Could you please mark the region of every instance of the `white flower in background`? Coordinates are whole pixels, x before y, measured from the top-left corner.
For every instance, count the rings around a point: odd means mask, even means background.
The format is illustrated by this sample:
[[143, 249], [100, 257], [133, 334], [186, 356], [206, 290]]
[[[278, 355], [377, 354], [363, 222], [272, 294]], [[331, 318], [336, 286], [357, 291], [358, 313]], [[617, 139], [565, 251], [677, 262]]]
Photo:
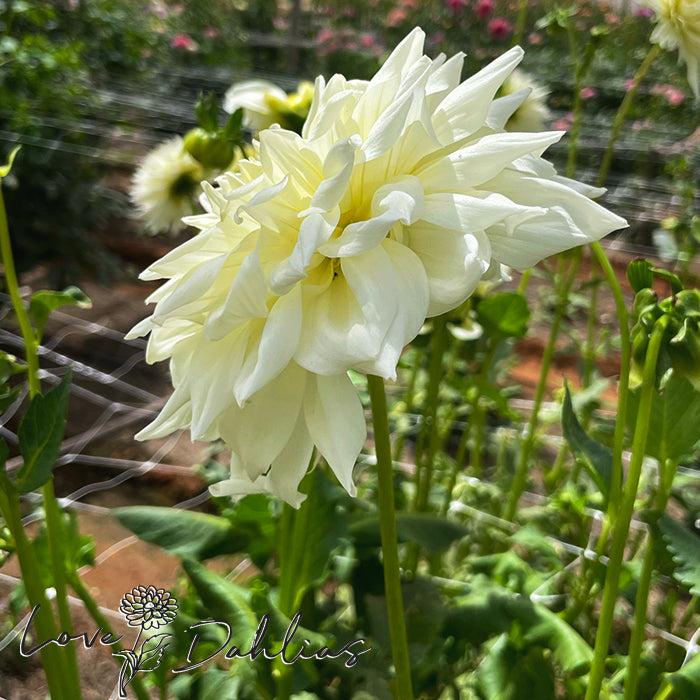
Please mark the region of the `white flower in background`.
[[148, 301], [157, 303], [153, 315], [132, 331], [133, 336], [150, 332], [148, 362], [170, 358], [175, 391], [158, 420], [139, 434], [141, 438], [160, 436], [179, 428], [190, 428], [193, 438], [223, 438], [233, 453], [232, 478], [215, 490], [233, 495], [269, 490], [296, 504], [296, 490], [313, 442], [351, 493], [351, 470], [366, 432], [359, 403], [345, 374], [349, 368], [394, 379], [399, 355], [428, 318], [461, 305], [485, 275], [499, 272], [501, 263], [522, 270], [551, 254], [597, 239], [627, 224], [586, 196], [603, 192], [557, 176], [553, 167], [539, 155], [563, 133], [505, 133], [502, 128], [526, 96], [492, 98], [522, 57], [522, 49], [513, 49], [461, 84], [462, 55], [432, 60], [422, 54], [424, 34], [417, 28], [400, 44], [371, 81], [348, 81], [342, 76], [316, 80], [314, 100], [302, 136], [277, 128], [261, 131], [254, 158], [241, 162], [239, 172], [222, 175], [214, 188], [205, 183], [201, 201], [208, 213], [186, 220], [202, 232], [147, 269], [143, 279], [169, 279]]
[[224, 97], [223, 107], [225, 111], [231, 114], [241, 107], [244, 111], [244, 124], [255, 131], [267, 128], [277, 121], [272, 109], [266, 100], [268, 94], [282, 100], [286, 98], [286, 92], [272, 82], [264, 80], [250, 80], [235, 84], [227, 91]]
[[647, 0], [648, 6], [654, 10], [657, 23], [650, 40], [667, 50], [679, 50], [679, 62], [684, 61], [687, 66], [688, 80], [696, 98], [700, 98], [700, 0]]
[[182, 228], [182, 218], [193, 213], [195, 197], [200, 188], [200, 183], [204, 176], [201, 165], [184, 150], [182, 138], [178, 136], [168, 140], [151, 151], [145, 158], [135, 173], [130, 193], [139, 214], [143, 219], [147, 230], [152, 233]]
[[223, 109], [230, 114], [243, 107], [243, 124], [254, 131], [259, 131], [278, 123], [285, 128], [299, 130], [307, 116], [313, 95], [313, 84], [305, 81], [300, 82], [296, 92], [289, 94], [270, 81], [262, 80], [248, 80], [234, 85], [224, 95]]
[[504, 82], [499, 93], [499, 97], [511, 96], [515, 100], [520, 100], [525, 94], [526, 97], [505, 124], [505, 130], [515, 132], [530, 132], [541, 131], [545, 126], [545, 122], [551, 117], [546, 102], [549, 92], [535, 81], [530, 75], [519, 69], [515, 69]]

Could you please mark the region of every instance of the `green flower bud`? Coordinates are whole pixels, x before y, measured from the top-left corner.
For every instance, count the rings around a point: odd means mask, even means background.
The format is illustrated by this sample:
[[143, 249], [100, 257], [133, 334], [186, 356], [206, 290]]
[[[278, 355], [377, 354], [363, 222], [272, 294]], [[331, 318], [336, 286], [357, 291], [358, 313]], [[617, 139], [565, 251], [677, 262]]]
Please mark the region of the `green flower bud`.
[[184, 149], [205, 168], [221, 170], [230, 165], [234, 156], [234, 142], [219, 133], [207, 131], [199, 126], [189, 131], [184, 138]]

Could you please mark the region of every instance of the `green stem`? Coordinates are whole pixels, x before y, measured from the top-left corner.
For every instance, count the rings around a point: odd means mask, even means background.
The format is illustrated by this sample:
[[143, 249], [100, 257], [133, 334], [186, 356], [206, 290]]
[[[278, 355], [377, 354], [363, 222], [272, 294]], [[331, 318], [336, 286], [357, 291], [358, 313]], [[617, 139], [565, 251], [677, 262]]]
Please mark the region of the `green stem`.
[[[68, 577], [68, 582], [76, 594], [82, 601], [86, 609], [96, 624], [103, 629], [104, 632], [113, 638], [117, 638], [109, 622], [89, 593], [85, 585], [77, 572], [69, 572]], [[139, 677], [135, 675], [130, 682], [130, 684], [139, 700], [149, 700], [149, 695], [146, 691]], [[123, 651], [124, 647], [120, 642], [116, 642], [111, 645], [117, 651]]]
[[[54, 494], [53, 479], [51, 478], [42, 486], [42, 491], [45, 514], [45, 524], [48, 541], [54, 587], [56, 591], [56, 602], [61, 630], [73, 635], [72, 622], [67, 595], [66, 578], [66, 571], [67, 559], [63, 542], [65, 536], [60, 508]], [[66, 673], [70, 675], [70, 682], [76, 700], [81, 699], [80, 680], [75, 646], [71, 644], [65, 647], [65, 653], [68, 657], [65, 669]]]
[[671, 683], [666, 680], [664, 683], [654, 696], [652, 700], [667, 700], [671, 695], [673, 691], [673, 687]]
[[368, 375], [368, 386], [371, 402], [378, 477], [378, 494], [384, 575], [385, 588], [393, 659], [396, 675], [396, 690], [395, 695], [398, 700], [413, 700], [413, 694], [400, 577], [394, 499], [393, 476], [387, 406], [383, 381], [379, 376]]
[[487, 350], [477, 381], [477, 395], [474, 401], [473, 410], [473, 427], [474, 437], [472, 445], [471, 465], [473, 475], [479, 477], [481, 472], [483, 447], [483, 441], [486, 416], [486, 411], [481, 402], [488, 380], [488, 375], [496, 352], [499, 345], [499, 339], [494, 336]]
[[614, 153], [616, 144], [622, 127], [634, 100], [640, 84], [661, 50], [658, 44], [654, 44], [649, 51], [646, 57], [635, 74], [631, 88], [627, 92], [619, 108], [614, 120], [609, 141], [600, 168], [596, 186], [600, 187], [604, 185], [606, 179], [608, 174]]
[[[30, 399], [40, 392], [38, 342], [19, 292], [19, 285], [14, 262], [4, 200], [0, 185], [0, 250], [6, 283], [19, 324], [25, 348]], [[55, 518], [58, 507], [54, 497], [51, 481], [44, 488], [44, 503], [47, 516], [46, 526], [49, 542], [59, 618], [64, 631], [71, 633], [71, 620], [66, 596], [64, 572], [65, 558], [62, 550], [60, 512], [56, 523]], [[64, 687], [70, 695], [79, 699], [81, 695], [76, 653], [74, 647], [69, 646], [59, 656], [61, 662], [58, 669]], [[19, 503], [9, 495], [8, 501], [19, 512]], [[30, 603], [34, 604], [41, 603], [41, 599], [30, 596]], [[21, 535], [16, 531], [15, 540], [20, 539], [24, 536], [23, 529]], [[18, 558], [21, 564], [20, 550], [18, 548]], [[18, 526], [22, 529], [20, 517]]]
[[[644, 367], [639, 406], [636, 420], [630, 465], [619, 511], [613, 527], [611, 551], [605, 581], [602, 605], [596, 637], [594, 653], [585, 700], [598, 700], [603, 681], [612, 628], [625, 548], [636, 497], [645, 452], [650, 415], [656, 388], [657, 361], [667, 322], [667, 317], [662, 317], [655, 325], [648, 347]], [[624, 421], [624, 416], [618, 415], [618, 421]]]
[[[637, 591], [635, 607], [634, 625], [630, 642], [630, 647], [628, 657], [628, 674], [626, 679], [623, 700], [633, 700], [636, 696], [639, 678], [641, 654], [644, 639], [647, 616], [648, 600], [655, 561], [655, 551], [650, 540], [648, 541]], [[671, 462], [660, 456], [659, 463], [660, 479], [656, 502], [656, 510], [661, 513], [665, 512], [668, 501], [670, 497], [673, 480], [678, 466], [677, 461]]]
[[[409, 381], [404, 397], [404, 403], [406, 416], [412, 412], [415, 393], [415, 387], [421, 364], [420, 360], [423, 356], [423, 353], [415, 352], [414, 358]], [[406, 433], [401, 431], [396, 440], [394, 447], [394, 460], [399, 461], [402, 455], [404, 442], [406, 437]]]
[[528, 467], [528, 463], [534, 447], [539, 414], [546, 389], [547, 378], [555, 353], [556, 343], [565, 313], [569, 292], [578, 268], [577, 258], [572, 264], [572, 267], [563, 282], [558, 281], [559, 291], [558, 298], [548, 340], [542, 358], [541, 368], [532, 409], [523, 440], [512, 486], [510, 490], [510, 495], [503, 513], [503, 518], [511, 522], [516, 512], [518, 503], [526, 486]]
[[[424, 419], [416, 450], [416, 492], [414, 504], [414, 510], [424, 511], [428, 503], [435, 455], [439, 440], [439, 432], [437, 428], [437, 412], [439, 400], [439, 390], [442, 377], [445, 324], [445, 316], [434, 318], [434, 322], [429, 373], [429, 380]], [[429, 436], [428, 453], [424, 460], [423, 455], [426, 436]]]
[[515, 46], [520, 44], [525, 31], [529, 1], [530, 0], [519, 0], [518, 13], [515, 28], [512, 45]]
[[[41, 582], [40, 568], [33, 549], [23, 529], [19, 501], [11, 491], [10, 485], [2, 483], [0, 490], [0, 511], [12, 535], [22, 578], [31, 607], [40, 606], [34, 618], [34, 623], [40, 642], [57, 638], [58, 633], [48, 600]], [[57, 646], [50, 644], [40, 650], [41, 657], [50, 695], [53, 700], [68, 700], [71, 696], [71, 689], [66, 678], [62, 672], [62, 654]]]
[[524, 295], [526, 289], [532, 272], [532, 268], [527, 268], [522, 274], [521, 280], [518, 287], [518, 293]]
[[595, 333], [598, 321], [597, 313], [598, 295], [599, 289], [598, 284], [595, 280], [593, 271], [591, 277], [593, 284], [591, 291], [590, 307], [588, 317], [586, 338], [583, 351], [584, 369], [583, 371], [582, 384], [585, 389], [591, 385], [596, 358], [595, 351]]
[[623, 474], [622, 461], [622, 455], [624, 447], [626, 415], [629, 383], [629, 377], [631, 358], [631, 340], [629, 326], [629, 316], [621, 286], [613, 268], [601, 244], [597, 241], [590, 244], [603, 271], [614, 298], [620, 331], [621, 352], [620, 369], [620, 376], [618, 384], [618, 398], [617, 415], [615, 427], [612, 471], [608, 513], [610, 517], [614, 518], [617, 512], [621, 494], [621, 487]]
[[36, 338], [19, 292], [19, 285], [15, 269], [3, 196], [0, 185], [0, 250], [6, 283], [19, 324], [25, 347], [29, 385], [30, 398], [40, 392], [39, 367]]
[[582, 72], [578, 49], [578, 44], [576, 36], [576, 30], [571, 19], [567, 23], [567, 34], [569, 42], [570, 53], [574, 66], [574, 98], [573, 113], [574, 117], [572, 123], [569, 141], [567, 167], [566, 174], [570, 178], [575, 175], [578, 151], [578, 142], [583, 101], [581, 96], [582, 80]]

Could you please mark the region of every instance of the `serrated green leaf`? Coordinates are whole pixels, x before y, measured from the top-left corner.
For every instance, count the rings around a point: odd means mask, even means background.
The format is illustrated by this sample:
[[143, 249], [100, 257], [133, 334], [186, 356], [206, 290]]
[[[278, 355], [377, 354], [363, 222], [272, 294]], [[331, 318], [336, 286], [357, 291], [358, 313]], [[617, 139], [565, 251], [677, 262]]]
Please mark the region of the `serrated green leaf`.
[[[700, 440], [700, 394], [688, 380], [674, 372], [667, 381], [662, 392], [654, 393], [649, 425], [647, 432], [646, 454], [656, 458], [676, 459], [693, 453]], [[631, 428], [635, 425], [639, 402], [640, 390], [630, 391], [628, 402], [627, 423]]]
[[[397, 537], [399, 542], [416, 542], [428, 555], [436, 554], [446, 549], [454, 542], [466, 536], [469, 530], [463, 525], [429, 513], [397, 513], [396, 518]], [[350, 525], [349, 531], [358, 546], [367, 546], [376, 547], [381, 546], [380, 524], [378, 515], [371, 515], [356, 521]]]
[[692, 595], [700, 595], [700, 536], [691, 532], [686, 528], [672, 519], [667, 515], [663, 515], [658, 522], [658, 527], [666, 543], [668, 549], [671, 553], [676, 567], [674, 574], [677, 580], [689, 588]]
[[31, 298], [29, 306], [29, 312], [34, 322], [37, 340], [40, 341], [43, 334], [43, 330], [46, 322], [52, 311], [63, 306], [70, 305], [74, 305], [80, 308], [91, 308], [91, 300], [77, 287], [71, 286], [62, 291], [43, 290], [35, 293]]
[[604, 446], [589, 436], [581, 426], [573, 410], [571, 395], [567, 383], [565, 383], [565, 396], [562, 408], [562, 427], [564, 435], [576, 459], [587, 471], [602, 494], [607, 498], [609, 494], [612, 480], [612, 453]]
[[200, 560], [223, 554], [229, 554], [244, 551], [254, 536], [254, 532], [246, 528], [234, 526], [225, 518], [218, 516], [168, 507], [146, 506], [135, 506], [113, 509], [112, 513], [122, 525], [136, 534], [140, 539], [158, 546], [170, 553], [182, 557], [190, 557]]
[[479, 323], [492, 333], [496, 333], [504, 337], [523, 337], [527, 331], [527, 327], [530, 317], [530, 312], [524, 296], [516, 292], [505, 292], [482, 299], [476, 308]]
[[19, 493], [26, 493], [42, 486], [50, 477], [60, 452], [60, 448], [65, 431], [70, 393], [72, 372], [70, 368], [60, 383], [45, 394], [38, 394], [34, 396], [26, 413], [19, 424], [18, 435], [20, 449], [24, 462], [16, 474], [15, 485]]
[[700, 696], [700, 653], [696, 653], [686, 664], [677, 671], [665, 675], [667, 680], [671, 683], [676, 694], [674, 697], [678, 700], [697, 700]]

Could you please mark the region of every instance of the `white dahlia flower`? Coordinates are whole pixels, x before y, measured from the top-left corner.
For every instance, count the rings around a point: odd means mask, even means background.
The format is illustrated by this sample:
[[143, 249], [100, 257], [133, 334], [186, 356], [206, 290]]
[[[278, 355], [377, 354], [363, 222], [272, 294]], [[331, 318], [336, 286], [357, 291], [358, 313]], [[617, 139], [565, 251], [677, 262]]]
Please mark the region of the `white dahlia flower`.
[[504, 82], [498, 95], [502, 97], [513, 95], [517, 95], [518, 99], [525, 96], [524, 100], [509, 118], [504, 127], [506, 131], [521, 132], [530, 132], [541, 131], [550, 117], [550, 113], [546, 103], [548, 90], [537, 83], [530, 75], [519, 69], [515, 69]]
[[696, 98], [700, 98], [700, 0], [647, 0], [647, 5], [655, 11], [657, 23], [650, 40], [667, 50], [679, 49], [679, 61], [686, 62], [688, 79]]
[[204, 175], [201, 165], [185, 151], [182, 138], [177, 136], [161, 144], [148, 153], [134, 175], [130, 194], [139, 214], [143, 219], [147, 230], [152, 233], [182, 228], [182, 218], [193, 213], [195, 198]]
[[627, 224], [586, 196], [603, 192], [557, 176], [553, 167], [540, 156], [562, 133], [505, 133], [502, 128], [525, 95], [492, 98], [523, 55], [520, 48], [513, 49], [461, 84], [462, 55], [432, 60], [422, 54], [424, 34], [417, 28], [400, 44], [371, 81], [349, 81], [337, 74], [327, 84], [318, 77], [311, 111], [301, 136], [278, 128], [261, 131], [255, 156], [240, 162], [239, 171], [218, 177], [216, 188], [204, 182], [201, 201], [208, 213], [186, 220], [202, 232], [144, 271], [142, 278], [169, 280], [148, 300], [156, 303], [154, 314], [132, 331], [133, 336], [150, 332], [148, 362], [169, 358], [175, 391], [160, 416], [137, 437], [148, 438], [189, 427], [194, 439], [223, 438], [233, 453], [231, 480], [219, 485], [215, 492], [234, 495], [271, 490], [295, 505], [301, 501], [296, 490], [314, 443], [352, 494], [352, 468], [366, 435], [363, 414], [346, 372], [349, 368], [394, 379], [399, 355], [428, 318], [461, 305], [485, 275], [499, 271], [502, 264], [523, 270], [548, 255], [597, 239]]

